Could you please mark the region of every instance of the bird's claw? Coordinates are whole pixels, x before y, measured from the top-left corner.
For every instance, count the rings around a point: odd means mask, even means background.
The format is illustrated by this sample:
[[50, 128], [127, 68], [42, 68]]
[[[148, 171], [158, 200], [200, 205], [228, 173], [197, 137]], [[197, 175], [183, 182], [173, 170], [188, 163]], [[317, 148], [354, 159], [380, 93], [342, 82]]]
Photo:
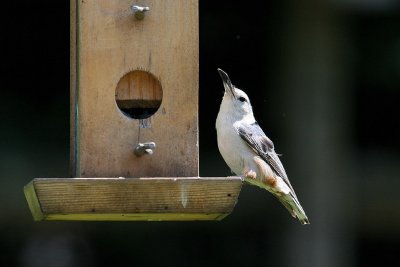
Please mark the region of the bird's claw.
[[246, 178], [250, 179], [255, 180], [257, 176], [257, 173], [251, 170], [247, 171], [244, 173], [245, 178]]

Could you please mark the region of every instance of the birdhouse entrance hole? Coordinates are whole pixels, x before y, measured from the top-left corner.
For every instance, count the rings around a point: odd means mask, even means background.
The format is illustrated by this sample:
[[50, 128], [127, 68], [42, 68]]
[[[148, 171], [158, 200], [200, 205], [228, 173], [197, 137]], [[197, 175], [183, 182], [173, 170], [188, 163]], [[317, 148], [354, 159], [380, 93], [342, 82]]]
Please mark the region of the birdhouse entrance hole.
[[161, 104], [163, 94], [161, 84], [155, 76], [149, 72], [142, 70], [134, 70], [124, 75], [119, 81], [116, 88], [115, 96], [116, 104], [123, 114], [134, 119], [144, 119], [148, 118], [157, 112]]

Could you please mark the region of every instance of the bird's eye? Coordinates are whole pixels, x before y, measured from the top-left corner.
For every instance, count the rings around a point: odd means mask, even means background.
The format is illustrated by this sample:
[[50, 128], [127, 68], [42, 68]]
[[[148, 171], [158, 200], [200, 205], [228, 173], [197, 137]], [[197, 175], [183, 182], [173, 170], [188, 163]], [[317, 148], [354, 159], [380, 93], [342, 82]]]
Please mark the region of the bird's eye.
[[247, 100], [245, 98], [241, 96], [241, 97], [238, 98], [239, 101], [244, 102]]

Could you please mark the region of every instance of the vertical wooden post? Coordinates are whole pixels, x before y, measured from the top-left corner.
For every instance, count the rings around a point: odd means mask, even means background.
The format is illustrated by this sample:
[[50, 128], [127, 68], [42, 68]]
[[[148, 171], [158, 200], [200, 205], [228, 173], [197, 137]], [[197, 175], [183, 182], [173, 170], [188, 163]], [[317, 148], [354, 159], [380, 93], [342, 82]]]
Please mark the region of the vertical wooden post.
[[[71, 160], [74, 177], [115, 177], [198, 176], [198, 0], [189, 0], [139, 1], [141, 5], [150, 7], [143, 20], [137, 20], [131, 8], [132, 2], [103, 0], [81, 1], [72, 0], [71, 5]], [[144, 123], [128, 117], [118, 107], [116, 100], [122, 105], [128, 105], [133, 109], [142, 103], [151, 105], [156, 104], [160, 105], [155, 114]], [[156, 142], [156, 148], [153, 155], [140, 157], [134, 156], [133, 151], [138, 142]], [[161, 86], [161, 102], [144, 101], [142, 88], [153, 88], [158, 82]], [[129, 82], [132, 77], [130, 100], [120, 90], [117, 94], [117, 87]], [[142, 79], [145, 75], [133, 75], [136, 69], [157, 80]]]

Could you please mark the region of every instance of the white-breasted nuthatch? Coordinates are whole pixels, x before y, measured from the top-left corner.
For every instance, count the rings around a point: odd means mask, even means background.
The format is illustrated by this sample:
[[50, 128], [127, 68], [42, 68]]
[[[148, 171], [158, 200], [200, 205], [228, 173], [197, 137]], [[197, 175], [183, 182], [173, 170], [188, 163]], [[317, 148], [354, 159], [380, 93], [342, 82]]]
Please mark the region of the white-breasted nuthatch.
[[274, 195], [283, 204], [293, 217], [298, 218], [302, 224], [309, 224], [309, 221], [289, 181], [284, 168], [278, 156], [275, 151], [273, 142], [268, 138], [255, 120], [249, 99], [245, 92], [235, 87], [231, 82], [227, 74], [223, 70], [217, 69], [223, 81], [225, 91], [217, 118], [216, 123], [218, 146], [220, 152], [225, 161], [233, 173], [244, 178], [246, 182], [265, 189]]

